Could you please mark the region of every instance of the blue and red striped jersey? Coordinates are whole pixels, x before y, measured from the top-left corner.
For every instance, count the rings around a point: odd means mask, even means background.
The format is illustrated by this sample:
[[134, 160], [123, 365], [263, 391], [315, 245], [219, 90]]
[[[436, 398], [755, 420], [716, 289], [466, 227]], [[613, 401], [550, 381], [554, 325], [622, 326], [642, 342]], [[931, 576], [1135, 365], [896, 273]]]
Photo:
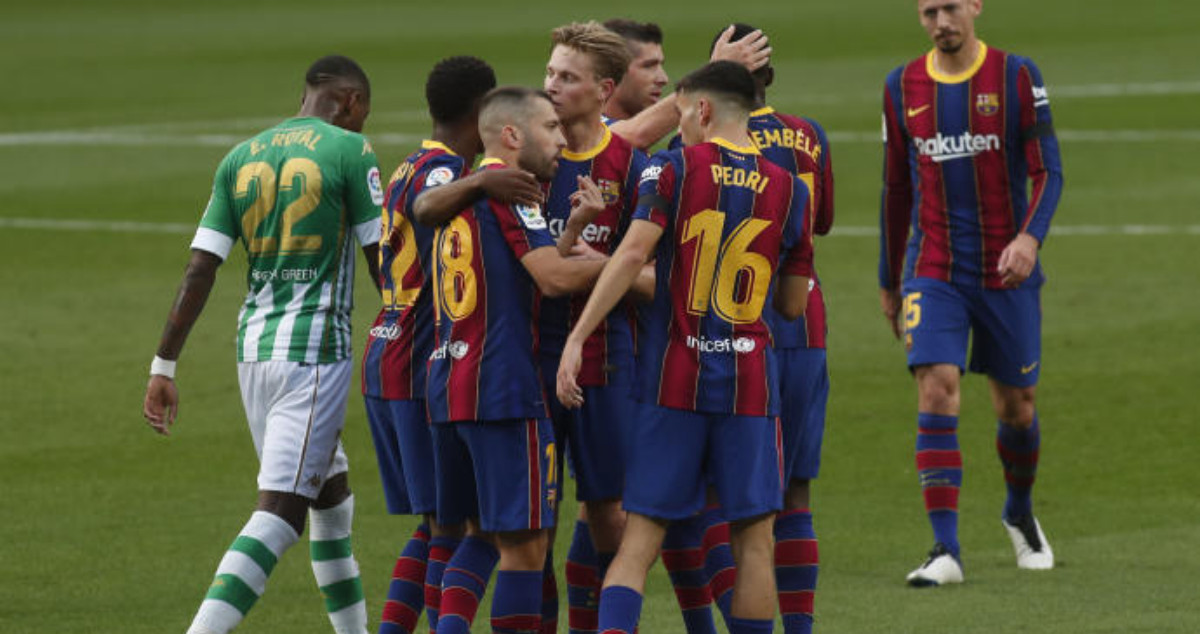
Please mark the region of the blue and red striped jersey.
[[[433, 242], [433, 292], [436, 340], [428, 362], [427, 405], [431, 422], [544, 418], [548, 416], [537, 359], [538, 346], [537, 291], [534, 281], [520, 261], [531, 250], [555, 245], [539, 208], [508, 205], [484, 198], [438, 229]], [[504, 169], [504, 164], [494, 158], [481, 162], [482, 169]]]
[[[972, 286], [1004, 288], [996, 266], [1001, 252], [1019, 232], [1027, 232], [1043, 243], [1061, 193], [1063, 180], [1059, 148], [1053, 129], [1048, 94], [1039, 71], [1030, 59], [988, 47], [981, 42], [978, 58], [968, 71], [952, 77], [935, 70], [932, 52], [894, 70], [886, 80], [883, 111], [885, 152], [879, 278], [881, 288], [896, 289], [903, 278], [926, 277]], [[1043, 283], [1040, 263], [1024, 284], [1034, 286]]]
[[[822, 127], [813, 119], [780, 113], [768, 106], [751, 113], [748, 126], [750, 137], [764, 157], [799, 177], [810, 188], [809, 215], [813, 223], [812, 230], [813, 235], [826, 235], [832, 227], [834, 216], [834, 186], [832, 162], [828, 139]], [[825, 348], [827, 331], [826, 308], [818, 276], [814, 269], [804, 316], [796, 320], [787, 320], [775, 310], [769, 299], [765, 314], [777, 348]]]
[[[556, 174], [547, 191], [546, 215], [550, 232], [556, 239], [565, 228], [571, 209], [570, 197], [578, 188], [578, 176], [589, 176], [602, 192], [606, 207], [582, 232], [581, 237], [591, 248], [610, 255], [627, 227], [635, 206], [638, 178], [648, 163], [648, 157], [606, 128], [602, 141], [596, 147], [581, 153], [563, 151]], [[604, 368], [616, 365], [616, 357], [632, 355], [632, 337], [631, 308], [623, 301], [615, 308], [586, 341], [583, 348], [583, 364], [578, 379], [580, 385], [590, 386], [604, 385], [608, 382]], [[577, 293], [565, 298], [543, 298], [540, 313], [541, 350], [543, 354], [560, 355], [566, 339], [586, 304], [589, 293]]]
[[811, 276], [812, 261], [811, 223], [807, 217], [809, 190], [799, 178], [764, 158], [754, 147], [739, 147], [719, 138], [709, 142], [656, 154], [642, 176], [635, 219], [653, 222], [664, 229], [656, 250], [656, 288], [653, 303], [639, 308], [638, 394], [641, 401], [691, 411], [757, 416], [777, 415], [779, 399], [773, 344], [763, 311], [776, 270], [785, 275]]
[[434, 231], [415, 222], [412, 213], [413, 202], [425, 189], [451, 182], [470, 171], [464, 159], [439, 142], [425, 140], [417, 151], [408, 156], [393, 173], [388, 185], [383, 209], [382, 238], [379, 251], [380, 286], [383, 306], [369, 333], [363, 357], [362, 382], [364, 395], [392, 400], [425, 399], [425, 368], [433, 341], [433, 318], [429, 284], [431, 247]]

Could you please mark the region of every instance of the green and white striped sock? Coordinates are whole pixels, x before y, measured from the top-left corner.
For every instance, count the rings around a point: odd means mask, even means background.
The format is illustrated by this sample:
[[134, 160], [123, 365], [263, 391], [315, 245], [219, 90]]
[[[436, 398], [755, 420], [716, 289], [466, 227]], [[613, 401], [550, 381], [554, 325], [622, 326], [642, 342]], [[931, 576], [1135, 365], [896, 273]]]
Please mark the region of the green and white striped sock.
[[255, 511], [220, 561], [214, 580], [189, 629], [189, 634], [225, 634], [236, 626], [263, 593], [267, 579], [281, 555], [300, 538], [288, 523], [276, 515], [263, 511]]
[[350, 537], [353, 514], [354, 498], [352, 494], [335, 507], [322, 510], [310, 509], [310, 549], [313, 571], [325, 602], [330, 620], [337, 634], [367, 634], [367, 613], [358, 565], [353, 556]]

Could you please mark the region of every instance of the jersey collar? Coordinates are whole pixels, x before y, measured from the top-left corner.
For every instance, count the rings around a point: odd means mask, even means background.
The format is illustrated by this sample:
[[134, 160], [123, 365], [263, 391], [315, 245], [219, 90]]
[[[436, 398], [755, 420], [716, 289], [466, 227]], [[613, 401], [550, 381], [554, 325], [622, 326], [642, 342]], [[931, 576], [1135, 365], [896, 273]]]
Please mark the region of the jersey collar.
[[708, 140], [710, 142], [735, 152], [746, 154], [756, 155], [760, 154], [759, 150], [752, 145], [750, 146], [739, 146], [721, 137], [714, 137]]
[[600, 142], [594, 147], [579, 153], [572, 152], [564, 148], [562, 151], [562, 157], [567, 160], [574, 161], [584, 161], [595, 157], [605, 150], [611, 141], [612, 137], [612, 132], [606, 125], [604, 128], [604, 134]]
[[764, 106], [764, 107], [754, 111], [749, 114], [750, 118], [772, 114], [775, 112], [774, 108], [769, 106]]
[[479, 163], [479, 167], [482, 168], [493, 165], [502, 167], [507, 165], [502, 159], [490, 157], [486, 157]]
[[458, 156], [456, 153], [443, 143], [436, 141], [427, 139], [422, 141], [421, 148], [424, 149], [440, 149], [452, 155]]
[[946, 74], [936, 70], [934, 62], [934, 56], [936, 49], [930, 51], [926, 57], [926, 70], [928, 75], [936, 81], [940, 83], [953, 84], [965, 82], [972, 78], [982, 66], [986, 58], [988, 52], [988, 48], [984, 42], [979, 41], [979, 48], [976, 59], [968, 69], [961, 73], [953, 75]]

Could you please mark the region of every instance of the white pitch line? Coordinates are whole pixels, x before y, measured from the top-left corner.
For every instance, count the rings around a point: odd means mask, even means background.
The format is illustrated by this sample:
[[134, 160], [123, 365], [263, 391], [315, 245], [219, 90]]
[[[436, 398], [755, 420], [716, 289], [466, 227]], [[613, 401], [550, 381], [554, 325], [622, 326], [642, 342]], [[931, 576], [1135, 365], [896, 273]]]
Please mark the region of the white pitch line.
[[[196, 228], [196, 224], [165, 223], [113, 220], [54, 219], [0, 217], [0, 228], [33, 230], [130, 233], [193, 234]], [[1200, 235], [1200, 224], [1187, 225], [1055, 225], [1051, 231], [1051, 237], [1068, 236], [1108, 236], [1112, 235], [1131, 236]], [[830, 235], [834, 237], [878, 237], [880, 231], [875, 226], [835, 226]]]

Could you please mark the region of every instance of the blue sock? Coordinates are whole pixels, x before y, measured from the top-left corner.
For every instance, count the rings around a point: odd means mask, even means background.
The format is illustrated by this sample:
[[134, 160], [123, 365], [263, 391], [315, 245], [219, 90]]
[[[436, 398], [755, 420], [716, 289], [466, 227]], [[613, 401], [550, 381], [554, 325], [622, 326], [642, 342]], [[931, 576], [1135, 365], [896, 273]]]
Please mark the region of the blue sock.
[[704, 565], [703, 538], [705, 519], [704, 515], [697, 515], [689, 518], [672, 522], [668, 528], [662, 546], [661, 557], [672, 584], [688, 634], [717, 634], [711, 609], [712, 597]]
[[424, 603], [424, 581], [427, 574], [427, 564], [430, 544], [429, 529], [425, 523], [420, 523], [403, 549], [395, 564], [390, 582], [378, 632], [380, 634], [410, 634], [414, 631]]
[[491, 625], [493, 634], [538, 634], [541, 622], [542, 589], [543, 571], [518, 571], [502, 570], [497, 573], [492, 604]]
[[770, 619], [749, 619], [734, 617], [730, 617], [729, 622], [729, 630], [730, 634], [770, 634], [773, 630], [774, 621]]
[[725, 621], [727, 628], [731, 628], [731, 610], [733, 590], [736, 579], [736, 567], [730, 544], [730, 527], [721, 515], [719, 507], [714, 506], [705, 510], [702, 514], [705, 529], [703, 543], [705, 569], [712, 597]]
[[936, 541], [944, 545], [955, 557], [959, 556], [960, 549], [958, 539], [958, 500], [962, 479], [962, 460], [956, 431], [959, 417], [919, 413], [916, 447], [916, 461], [926, 508], [933, 530]]
[[574, 634], [586, 634], [596, 631], [598, 614], [599, 594], [602, 578], [598, 576], [596, 554], [587, 523], [582, 520], [576, 520], [571, 545], [568, 551], [566, 567], [569, 633]]
[[643, 601], [643, 596], [629, 587], [615, 585], [604, 588], [601, 594], [599, 620], [599, 634], [631, 634], [636, 630], [639, 619]]
[[487, 582], [499, 559], [499, 554], [495, 547], [483, 539], [468, 537], [461, 542], [447, 566], [442, 581], [442, 595], [439, 618], [437, 624], [437, 634], [468, 634], [487, 586]]
[[1008, 493], [1003, 515], [1005, 519], [1016, 518], [1032, 514], [1031, 492], [1035, 479], [1039, 457], [1040, 441], [1040, 428], [1036, 413], [1032, 425], [1025, 429], [998, 423], [996, 444], [998, 453], [1003, 466]]
[[431, 631], [435, 631], [438, 620], [442, 590], [442, 582], [446, 567], [461, 541], [458, 537], [437, 536], [430, 539], [428, 562], [425, 579], [425, 609], [428, 623]]
[[806, 509], [783, 512], [777, 515], [774, 526], [775, 543], [775, 568], [780, 610], [785, 634], [811, 634], [813, 617], [813, 602], [818, 572], [818, 554], [817, 541], [813, 526], [811, 513]]

